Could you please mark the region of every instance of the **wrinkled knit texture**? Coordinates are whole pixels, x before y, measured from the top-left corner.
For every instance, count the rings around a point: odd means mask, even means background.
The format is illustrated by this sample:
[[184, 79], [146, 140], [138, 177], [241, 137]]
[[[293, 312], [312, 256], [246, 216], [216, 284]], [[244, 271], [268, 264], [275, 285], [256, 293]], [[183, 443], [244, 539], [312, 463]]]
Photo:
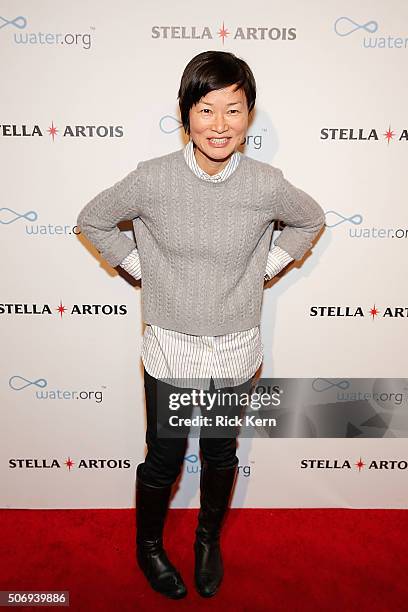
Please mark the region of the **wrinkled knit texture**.
[[189, 167], [181, 150], [141, 162], [124, 178], [95, 196], [80, 212], [76, 223], [110, 265], [116, 267], [136, 247], [135, 242], [117, 228], [117, 223], [132, 219], [141, 263], [142, 277], [142, 315], [145, 322], [185, 333], [201, 335], [220, 335], [251, 328], [259, 324], [263, 291], [264, 275], [274, 220], [278, 219], [287, 224], [275, 243], [297, 260], [301, 260], [324, 223], [324, 211], [313, 198], [287, 181], [280, 169], [243, 155], [237, 168], [231, 176], [219, 183], [200, 180]]

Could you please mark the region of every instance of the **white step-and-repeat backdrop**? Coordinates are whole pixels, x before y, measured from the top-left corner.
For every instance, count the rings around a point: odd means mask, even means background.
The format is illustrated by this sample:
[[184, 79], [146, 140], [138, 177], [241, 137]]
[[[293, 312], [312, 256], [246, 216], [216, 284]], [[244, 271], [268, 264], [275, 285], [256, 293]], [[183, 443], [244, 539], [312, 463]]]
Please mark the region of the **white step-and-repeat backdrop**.
[[[239, 439], [239, 474], [232, 507], [309, 507], [402, 508], [408, 503], [407, 400], [407, 358], [408, 294], [405, 269], [408, 222], [405, 190], [408, 140], [407, 100], [408, 6], [403, 0], [392, 2], [310, 1], [204, 2], [84, 2], [19, 1], [3, 0], [0, 12], [1, 78], [2, 82], [0, 140], [2, 156], [0, 218], [2, 264], [0, 311], [1, 339], [1, 388], [0, 505], [13, 508], [134, 507], [135, 468], [144, 457], [145, 413], [143, 375], [140, 352], [143, 329], [140, 308], [140, 285], [106, 264], [75, 225], [79, 211], [96, 194], [123, 177], [140, 161], [179, 149], [186, 143], [178, 112], [177, 93], [182, 71], [193, 55], [208, 49], [231, 51], [249, 62], [258, 84], [256, 111], [243, 151], [250, 156], [281, 168], [287, 179], [313, 196], [326, 212], [326, 229], [309, 254], [265, 286], [261, 326], [265, 357], [261, 377], [299, 379], [292, 401], [282, 418], [281, 433], [265, 431], [255, 439]], [[198, 507], [198, 438], [190, 438], [181, 482], [171, 506]], [[320, 399], [305, 404], [311, 385]]]

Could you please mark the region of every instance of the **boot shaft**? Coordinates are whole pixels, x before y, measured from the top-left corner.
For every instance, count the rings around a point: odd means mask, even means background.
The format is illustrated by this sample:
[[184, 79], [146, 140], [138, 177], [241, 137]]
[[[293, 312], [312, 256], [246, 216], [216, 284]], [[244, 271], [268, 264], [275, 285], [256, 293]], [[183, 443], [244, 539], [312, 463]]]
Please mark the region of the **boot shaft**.
[[140, 544], [144, 541], [157, 541], [161, 544], [164, 525], [168, 509], [172, 489], [172, 485], [160, 486], [155, 486], [147, 483], [142, 479], [141, 470], [138, 465], [136, 480], [136, 510], [137, 532], [137, 540]]
[[231, 467], [225, 468], [217, 468], [204, 461], [201, 471], [200, 478], [200, 509], [198, 517], [198, 525], [196, 533], [202, 539], [209, 539], [214, 540], [219, 538], [222, 523], [228, 509], [229, 501], [236, 477], [237, 473], [237, 464]]

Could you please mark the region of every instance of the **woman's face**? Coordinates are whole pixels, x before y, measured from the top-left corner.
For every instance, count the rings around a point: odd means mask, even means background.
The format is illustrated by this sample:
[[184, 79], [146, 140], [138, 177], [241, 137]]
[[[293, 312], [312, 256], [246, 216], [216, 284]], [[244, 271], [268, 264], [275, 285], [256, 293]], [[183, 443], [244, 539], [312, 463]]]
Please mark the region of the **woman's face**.
[[221, 171], [227, 164], [230, 157], [238, 148], [245, 138], [248, 126], [249, 117], [246, 96], [242, 89], [234, 91], [235, 85], [231, 85], [225, 88], [209, 92], [196, 104], [189, 111], [190, 136], [196, 146], [195, 153], [197, 161], [201, 168], [209, 174], [214, 174]]

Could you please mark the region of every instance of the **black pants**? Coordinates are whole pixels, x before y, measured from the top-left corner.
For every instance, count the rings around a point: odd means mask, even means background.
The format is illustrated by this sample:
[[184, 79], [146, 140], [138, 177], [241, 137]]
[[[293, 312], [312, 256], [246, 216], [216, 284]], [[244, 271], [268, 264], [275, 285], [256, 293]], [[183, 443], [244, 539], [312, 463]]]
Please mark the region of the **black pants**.
[[[162, 486], [173, 484], [180, 474], [185, 455], [187, 444], [187, 437], [162, 437], [157, 435], [158, 399], [164, 396], [160, 391], [160, 385], [167, 385], [151, 375], [144, 369], [144, 380], [146, 403], [147, 419], [146, 442], [148, 450], [144, 463], [138, 465], [138, 472], [146, 483], [157, 486]], [[199, 444], [203, 460], [217, 467], [231, 467], [238, 464], [236, 453], [237, 446], [236, 437], [205, 437], [200, 435]], [[249, 389], [251, 379], [239, 386], [240, 390]], [[226, 387], [222, 390], [237, 390], [237, 387]], [[177, 389], [181, 391], [188, 391], [188, 389]], [[213, 381], [211, 380], [213, 390]]]

